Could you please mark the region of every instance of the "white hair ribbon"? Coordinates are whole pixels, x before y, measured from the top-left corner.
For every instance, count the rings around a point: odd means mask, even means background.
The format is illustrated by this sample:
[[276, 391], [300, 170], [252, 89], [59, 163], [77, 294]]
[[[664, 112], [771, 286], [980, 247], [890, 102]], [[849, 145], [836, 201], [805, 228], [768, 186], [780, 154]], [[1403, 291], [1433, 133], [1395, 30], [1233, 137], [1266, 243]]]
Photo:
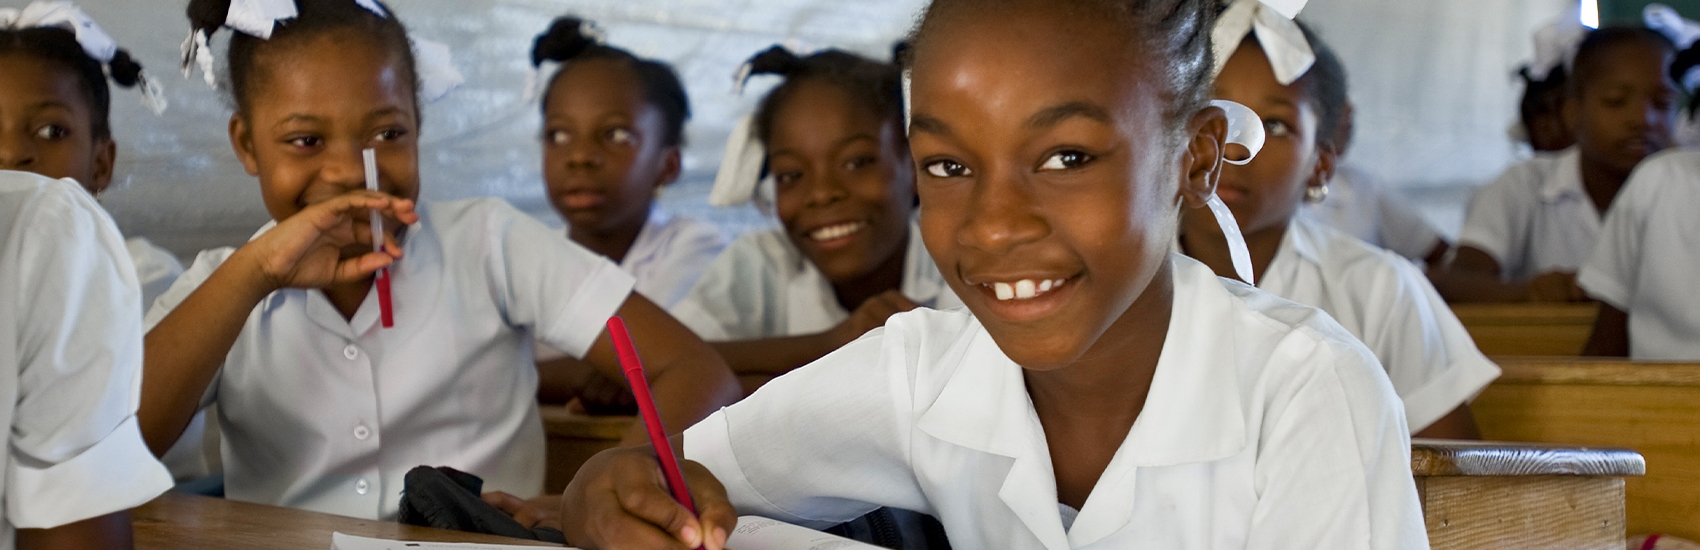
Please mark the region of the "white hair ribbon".
[[1234, 0], [1219, 18], [1212, 35], [1215, 57], [1214, 74], [1220, 74], [1227, 61], [1245, 38], [1254, 32], [1274, 71], [1278, 82], [1283, 86], [1289, 85], [1305, 74], [1315, 62], [1315, 54], [1300, 28], [1293, 20], [1308, 0]]
[[[19, 29], [50, 27], [62, 28], [72, 32], [86, 55], [104, 65], [109, 65], [116, 55], [119, 49], [115, 41], [86, 13], [69, 1], [36, 1], [21, 9], [0, 9], [0, 28]], [[144, 104], [157, 115], [163, 113], [169, 104], [164, 95], [163, 88], [144, 73], [139, 78]]]
[[[1680, 50], [1686, 50], [1700, 40], [1700, 23], [1682, 17], [1671, 7], [1661, 4], [1651, 4], [1645, 7], [1643, 15], [1646, 26], [1664, 35], [1673, 41]], [[1700, 88], [1700, 66], [1690, 68], [1681, 78], [1681, 84], [1686, 92], [1691, 93]]]
[[901, 82], [902, 105], [904, 120], [904, 129], [906, 137], [909, 136], [909, 127], [912, 122], [912, 71], [906, 67], [902, 72]]
[[[1224, 162], [1237, 165], [1246, 165], [1259, 153], [1266, 139], [1261, 118], [1249, 107], [1228, 100], [1213, 100], [1210, 105], [1225, 110], [1228, 121], [1227, 143], [1244, 146], [1250, 153], [1248, 157], [1239, 161], [1223, 158]], [[1206, 203], [1216, 220], [1226, 240], [1234, 269], [1239, 278], [1248, 284], [1255, 284], [1249, 249], [1233, 214], [1214, 192]]]
[[451, 51], [447, 45], [422, 38], [410, 38], [415, 58], [415, 67], [419, 81], [419, 88], [420, 99], [427, 104], [441, 99], [454, 89], [465, 82], [465, 78], [453, 63]]
[[750, 114], [740, 118], [734, 126], [726, 144], [726, 150], [709, 195], [709, 203], [716, 207], [736, 206], [749, 202], [758, 197], [763, 180], [762, 171], [766, 158], [765, 148], [759, 138], [754, 115]]
[[1554, 70], [1562, 67], [1568, 71], [1581, 44], [1590, 31], [1580, 22], [1580, 5], [1572, 5], [1561, 17], [1538, 30], [1533, 37], [1535, 53], [1535, 58], [1529, 69], [1529, 77], [1538, 81], [1545, 81]]

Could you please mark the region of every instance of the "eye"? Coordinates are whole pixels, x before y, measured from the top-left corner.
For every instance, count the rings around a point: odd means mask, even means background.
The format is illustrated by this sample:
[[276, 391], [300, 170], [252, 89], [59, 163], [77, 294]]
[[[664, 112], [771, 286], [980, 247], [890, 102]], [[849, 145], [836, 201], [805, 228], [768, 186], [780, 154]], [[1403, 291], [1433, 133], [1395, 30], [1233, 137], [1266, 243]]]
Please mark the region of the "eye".
[[624, 128], [617, 128], [607, 131], [606, 140], [610, 143], [622, 145], [628, 145], [636, 142], [636, 135], [631, 131]]
[[1285, 137], [1293, 134], [1293, 127], [1288, 123], [1281, 120], [1266, 120], [1264, 124], [1266, 137]]
[[555, 145], [564, 145], [570, 142], [570, 135], [568, 132], [559, 130], [550, 130], [545, 133], [545, 140], [548, 144]]
[[58, 141], [66, 138], [71, 135], [70, 129], [64, 126], [56, 124], [48, 124], [37, 130], [35, 134], [36, 138], [49, 141]]
[[388, 142], [395, 141], [400, 139], [408, 134], [407, 130], [400, 128], [391, 128], [379, 132], [375, 139], [381, 142]]
[[298, 148], [315, 148], [323, 144], [323, 140], [317, 136], [301, 136], [288, 139], [287, 143]]
[[794, 184], [800, 180], [803, 175], [799, 172], [792, 171], [788, 172], [777, 172], [773, 174], [775, 181], [776, 187], [787, 187]]
[[869, 155], [864, 155], [853, 158], [845, 162], [844, 167], [845, 171], [854, 171], [874, 164], [878, 161], [876, 157]]
[[1049, 156], [1039, 168], [1039, 171], [1053, 171], [1079, 169], [1096, 159], [1085, 152], [1071, 150], [1058, 152]]
[[967, 177], [973, 175], [973, 172], [966, 166], [958, 162], [950, 160], [939, 160], [926, 163], [922, 169], [930, 176], [940, 178]]

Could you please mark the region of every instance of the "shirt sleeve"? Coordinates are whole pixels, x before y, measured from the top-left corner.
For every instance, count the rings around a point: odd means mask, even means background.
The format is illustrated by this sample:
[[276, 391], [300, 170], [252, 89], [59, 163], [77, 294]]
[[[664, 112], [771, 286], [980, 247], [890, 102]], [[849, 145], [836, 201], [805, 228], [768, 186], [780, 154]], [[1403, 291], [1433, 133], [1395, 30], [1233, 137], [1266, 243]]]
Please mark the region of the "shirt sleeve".
[[723, 236], [713, 228], [692, 223], [680, 229], [667, 244], [666, 257], [654, 265], [645, 273], [639, 275], [638, 290], [665, 309], [672, 309], [686, 297], [709, 267], [726, 247], [726, 242]]
[[1642, 243], [1646, 229], [1648, 213], [1656, 196], [1656, 191], [1666, 179], [1683, 177], [1668, 168], [1669, 160], [1677, 157], [1667, 156], [1648, 160], [1635, 170], [1606, 214], [1595, 247], [1579, 271], [1577, 282], [1589, 295], [1621, 311], [1629, 311], [1636, 291], [1636, 271], [1642, 264]]
[[[1367, 351], [1323, 343], [1293, 354], [1295, 364], [1317, 366], [1288, 375], [1269, 399], [1264, 419], [1255, 479], [1260, 501], [1253, 513], [1248, 548], [1346, 548], [1411, 549], [1428, 548], [1422, 512], [1411, 474], [1408, 431], [1395, 396]], [[1292, 341], [1282, 345], [1290, 350]]]
[[126, 240], [126, 245], [134, 263], [142, 294], [142, 310], [144, 314], [151, 306], [153, 301], [167, 290], [184, 271], [183, 265], [171, 253], [154, 245], [146, 239], [138, 237]]
[[751, 234], [738, 239], [713, 261], [687, 296], [671, 309], [671, 314], [705, 341], [718, 342], [782, 336], [786, 334], [776, 314], [783, 305], [783, 287], [773, 260], [766, 255], [756, 239], [761, 235]]
[[1478, 248], [1499, 262], [1502, 279], [1519, 278], [1525, 269], [1523, 259], [1526, 251], [1533, 207], [1532, 201], [1538, 200], [1527, 184], [1534, 167], [1530, 162], [1513, 167], [1495, 181], [1477, 190], [1467, 209], [1465, 221], [1459, 236], [1459, 245]]
[[559, 231], [550, 228], [503, 203], [492, 201], [486, 215], [489, 258], [488, 268], [498, 291], [510, 324], [532, 327], [536, 340], [581, 360], [603, 331], [607, 320], [615, 314], [632, 293], [636, 280], [607, 259], [571, 242]]
[[29, 212], [34, 220], [19, 220], [24, 236], [19, 265], [22, 288], [28, 297], [20, 302], [18, 392], [10, 434], [9, 459], [4, 475], [7, 521], [19, 528], [51, 528], [137, 506], [170, 489], [171, 479], [143, 442], [135, 416], [139, 404], [142, 342], [139, 286], [127, 252], [115, 226], [89, 197], [79, 194], [49, 196]]
[[881, 328], [813, 363], [768, 383], [748, 398], [710, 416], [684, 433], [684, 456], [704, 465], [721, 481], [740, 514], [754, 514], [818, 528], [849, 521], [884, 505], [932, 514], [916, 480], [909, 459], [909, 443], [914, 419], [905, 415], [913, 409], [908, 388], [912, 387], [904, 337]]
[[1382, 264], [1386, 266], [1376, 277], [1366, 278], [1371, 284], [1364, 291], [1368, 302], [1362, 310], [1363, 341], [1376, 355], [1384, 367], [1405, 408], [1406, 420], [1412, 432], [1419, 432], [1474, 397], [1500, 375], [1500, 369], [1477, 348], [1467, 331], [1432, 286], [1413, 265], [1387, 252], [1380, 252]]

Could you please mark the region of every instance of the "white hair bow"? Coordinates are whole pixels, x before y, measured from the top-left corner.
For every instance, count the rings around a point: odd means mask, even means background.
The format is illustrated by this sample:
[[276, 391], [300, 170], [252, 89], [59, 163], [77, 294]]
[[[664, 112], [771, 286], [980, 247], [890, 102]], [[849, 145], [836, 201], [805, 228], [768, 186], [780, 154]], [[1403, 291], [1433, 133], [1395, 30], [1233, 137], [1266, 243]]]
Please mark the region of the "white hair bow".
[[[1700, 23], [1684, 18], [1671, 7], [1661, 4], [1649, 4], [1644, 10], [1643, 15], [1646, 26], [1670, 38], [1677, 46], [1679, 50], [1685, 50], [1692, 47], [1700, 38]], [[1691, 92], [1700, 88], [1700, 66], [1690, 68], [1681, 78], [1681, 84], [1685, 90]]]
[[1561, 67], [1568, 71], [1581, 44], [1590, 30], [1581, 23], [1579, 6], [1574, 5], [1556, 20], [1536, 31], [1534, 37], [1535, 59], [1529, 69], [1529, 77], [1537, 81], [1545, 81], [1553, 71]]
[[1315, 54], [1300, 28], [1293, 20], [1306, 4], [1308, 0], [1234, 0], [1219, 18], [1212, 35], [1215, 57], [1214, 73], [1219, 75], [1229, 58], [1245, 38], [1254, 32], [1274, 71], [1278, 82], [1285, 87], [1304, 75], [1315, 62]]
[[[742, 116], [735, 124], [728, 140], [723, 158], [710, 192], [709, 201], [711, 205], [720, 207], [735, 206], [754, 201], [764, 208], [771, 205], [775, 198], [776, 191], [770, 183], [770, 179], [761, 176], [766, 160], [765, 145], [760, 141], [754, 114]], [[741, 95], [753, 72], [753, 64], [747, 60], [733, 73], [733, 95]], [[816, 49], [799, 39], [793, 38], [783, 43], [783, 47], [800, 57], [809, 57]], [[906, 76], [904, 90], [905, 113], [907, 113], [908, 92]]]
[[[1224, 100], [1212, 100], [1211, 106], [1223, 109], [1227, 115], [1228, 127], [1226, 142], [1246, 147], [1250, 155], [1241, 160], [1222, 159], [1227, 163], [1237, 165], [1247, 165], [1260, 151], [1266, 140], [1262, 120], [1252, 109], [1236, 102]], [[1213, 193], [1207, 200], [1206, 204], [1215, 218], [1227, 242], [1231, 261], [1238, 277], [1248, 284], [1255, 284], [1249, 248], [1230, 209]]]
[[[92, 18], [70, 1], [36, 1], [19, 10], [11, 8], [0, 9], [0, 29], [22, 29], [48, 27], [64, 28], [74, 33], [76, 40], [86, 54], [103, 65], [110, 63], [118, 52], [118, 45]], [[161, 87], [143, 74], [140, 79], [144, 104], [157, 114], [162, 114], [168, 105]]]

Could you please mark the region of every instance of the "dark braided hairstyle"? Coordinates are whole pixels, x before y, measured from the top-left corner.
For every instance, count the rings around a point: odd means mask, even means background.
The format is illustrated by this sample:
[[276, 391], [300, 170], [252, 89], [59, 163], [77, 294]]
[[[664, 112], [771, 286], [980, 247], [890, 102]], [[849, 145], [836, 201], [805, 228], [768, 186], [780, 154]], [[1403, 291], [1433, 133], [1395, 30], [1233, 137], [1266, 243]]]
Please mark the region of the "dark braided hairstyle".
[[108, 73], [113, 83], [129, 89], [140, 83], [142, 67], [123, 49], [118, 50], [111, 61], [104, 66], [86, 53], [71, 30], [58, 27], [38, 27], [12, 30], [0, 30], [0, 55], [25, 55], [56, 64], [76, 75], [90, 107], [92, 136], [99, 141], [111, 139], [110, 114], [111, 92], [107, 83]]
[[1524, 83], [1524, 90], [1519, 102], [1519, 115], [1522, 126], [1526, 129], [1532, 128], [1533, 121], [1544, 116], [1554, 116], [1562, 110], [1568, 86], [1568, 71], [1562, 66], [1552, 68], [1544, 79], [1538, 79], [1533, 76], [1531, 67], [1524, 66], [1517, 72]]
[[1675, 44], [1663, 34], [1645, 27], [1631, 26], [1608, 26], [1589, 32], [1578, 47], [1572, 64], [1567, 89], [1571, 97], [1580, 97], [1584, 87], [1601, 65], [1612, 62], [1613, 58], [1606, 54], [1619, 46], [1638, 42], [1657, 45], [1673, 52], [1677, 50]]
[[630, 69], [642, 87], [645, 102], [658, 109], [664, 117], [665, 125], [662, 143], [669, 147], [682, 145], [684, 125], [691, 115], [688, 96], [676, 73], [671, 66], [663, 62], [639, 57], [623, 49], [600, 44], [596, 38], [585, 33], [585, 22], [577, 17], [558, 17], [546, 32], [536, 38], [531, 55], [533, 67], [541, 66], [547, 60], [564, 64], [552, 78], [540, 104], [546, 107], [555, 83], [573, 62], [600, 59], [620, 62]]
[[903, 124], [902, 73], [897, 64], [881, 62], [837, 49], [826, 50], [802, 57], [777, 44], [749, 59], [750, 75], [779, 75], [786, 80], [764, 97], [756, 113], [757, 136], [764, 144], [769, 143], [774, 117], [779, 107], [793, 96], [804, 82], [818, 82], [834, 86], [842, 90], [876, 116], [899, 125]]
[[[414, 107], [418, 113], [418, 76], [411, 44], [405, 27], [395, 16], [387, 4], [379, 3], [390, 16], [382, 17], [350, 0], [294, 0], [299, 14], [296, 18], [277, 22], [270, 39], [262, 39], [233, 31], [228, 48], [224, 80], [232, 102], [239, 113], [246, 112], [252, 88], [258, 75], [257, 59], [271, 52], [284, 51], [311, 38], [334, 32], [349, 32], [387, 50], [399, 60], [402, 68], [413, 83]], [[190, 0], [187, 10], [187, 16], [194, 30], [206, 33], [210, 39], [225, 23], [232, 0]]]
[[[1151, 52], [1157, 61], [1151, 65], [1162, 71], [1165, 82], [1164, 94], [1170, 103], [1167, 113], [1174, 140], [1182, 139], [1181, 130], [1194, 114], [1208, 105], [1212, 95], [1213, 69], [1212, 35], [1217, 17], [1222, 9], [1221, 0], [1052, 0], [1047, 4], [1062, 9], [1089, 10], [1120, 19], [1126, 26], [1134, 47]], [[991, 6], [1013, 3], [1020, 0], [933, 0], [912, 33], [912, 50], [925, 49], [930, 36], [957, 14], [981, 10]]]

